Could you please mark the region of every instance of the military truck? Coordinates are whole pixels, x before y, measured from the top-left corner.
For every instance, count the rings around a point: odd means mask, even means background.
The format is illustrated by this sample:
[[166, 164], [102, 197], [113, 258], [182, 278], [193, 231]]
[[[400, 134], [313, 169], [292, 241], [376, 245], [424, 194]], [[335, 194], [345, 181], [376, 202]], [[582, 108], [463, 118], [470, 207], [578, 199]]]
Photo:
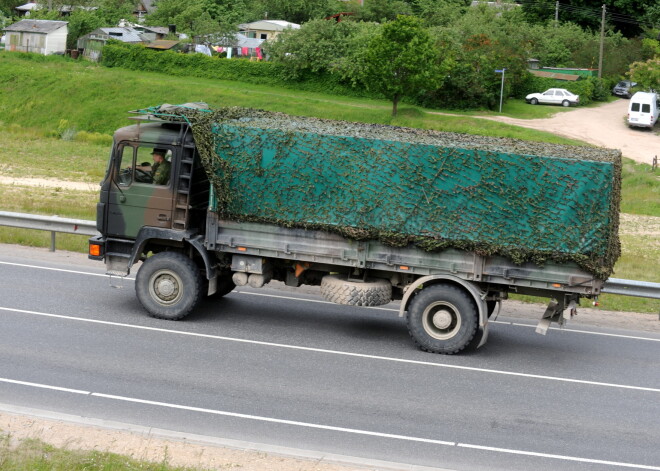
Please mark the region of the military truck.
[[[622, 158], [617, 150], [553, 145], [379, 125], [323, 120], [241, 108], [208, 109], [204, 104], [166, 105], [134, 111], [137, 123], [117, 130], [97, 209], [97, 227], [101, 235], [89, 240], [89, 258], [105, 261], [108, 275], [127, 276], [135, 262], [142, 261], [135, 280], [137, 298], [150, 316], [177, 321], [192, 312], [203, 298], [221, 298], [238, 286], [261, 287], [274, 280], [293, 287], [316, 285], [327, 300], [344, 305], [379, 306], [397, 299], [413, 340], [422, 350], [449, 355], [486, 342], [489, 316], [496, 316], [509, 293], [543, 296], [551, 300], [536, 330], [544, 334], [552, 321], [562, 324], [574, 314], [581, 298], [597, 298], [619, 254], [618, 223]], [[170, 178], [163, 184], [152, 184], [151, 153], [165, 154]]]

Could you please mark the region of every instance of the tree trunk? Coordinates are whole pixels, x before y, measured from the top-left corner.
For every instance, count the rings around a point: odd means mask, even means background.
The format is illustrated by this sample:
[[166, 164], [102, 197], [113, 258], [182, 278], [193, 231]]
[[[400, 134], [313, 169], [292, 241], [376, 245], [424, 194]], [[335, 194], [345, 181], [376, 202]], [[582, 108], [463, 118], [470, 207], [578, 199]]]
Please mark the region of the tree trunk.
[[396, 117], [397, 115], [397, 111], [398, 103], [400, 99], [400, 95], [399, 94], [395, 94], [393, 97], [393, 104], [392, 117]]

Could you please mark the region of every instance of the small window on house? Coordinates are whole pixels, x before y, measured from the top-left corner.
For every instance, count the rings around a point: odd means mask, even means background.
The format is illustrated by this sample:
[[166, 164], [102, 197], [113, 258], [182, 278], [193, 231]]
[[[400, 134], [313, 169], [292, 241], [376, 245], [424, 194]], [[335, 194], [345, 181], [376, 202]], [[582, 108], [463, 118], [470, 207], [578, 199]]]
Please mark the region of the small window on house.
[[266, 40], [267, 38], [267, 33], [261, 33], [260, 35], [260, 39]]
[[246, 37], [251, 38], [256, 38], [256, 32], [254, 31], [250, 31], [246, 33]]

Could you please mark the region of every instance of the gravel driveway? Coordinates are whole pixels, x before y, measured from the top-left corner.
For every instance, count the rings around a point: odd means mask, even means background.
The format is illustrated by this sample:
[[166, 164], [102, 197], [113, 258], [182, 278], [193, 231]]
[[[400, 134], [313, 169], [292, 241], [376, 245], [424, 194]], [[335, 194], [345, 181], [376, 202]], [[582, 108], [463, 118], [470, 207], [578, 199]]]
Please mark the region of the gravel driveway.
[[545, 131], [566, 137], [581, 140], [602, 147], [621, 149], [623, 156], [641, 163], [651, 164], [654, 156], [660, 157], [660, 120], [652, 131], [639, 128], [629, 128], [626, 122], [629, 100], [623, 99], [618, 99], [613, 102], [594, 107], [578, 107], [565, 112], [559, 112], [550, 118], [525, 120], [501, 116], [484, 118], [528, 128]]

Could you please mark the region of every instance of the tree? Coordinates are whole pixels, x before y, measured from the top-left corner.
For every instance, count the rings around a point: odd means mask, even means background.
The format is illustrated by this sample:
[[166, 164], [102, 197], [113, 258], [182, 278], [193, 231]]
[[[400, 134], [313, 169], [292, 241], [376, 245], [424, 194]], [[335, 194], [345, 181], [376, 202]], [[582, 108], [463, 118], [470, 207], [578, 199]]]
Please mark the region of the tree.
[[[600, 27], [603, 4], [606, 8], [606, 28], [619, 31], [626, 37], [634, 37], [640, 34], [643, 28], [643, 21], [652, 21], [657, 18], [658, 12], [653, 4], [658, 2], [634, 0], [561, 0], [559, 4], [559, 22], [574, 22], [583, 28], [598, 31]], [[555, 18], [556, 0], [522, 0], [522, 7], [531, 22], [544, 23]]]
[[341, 1], [333, 0], [252, 0], [249, 9], [249, 21], [265, 19], [282, 20], [300, 24], [310, 20], [323, 18], [341, 11], [345, 11]]
[[470, 7], [471, 0], [414, 0], [412, 3], [413, 14], [422, 19], [426, 26], [446, 26], [450, 25], [459, 19], [466, 11]]
[[441, 56], [427, 30], [417, 18], [410, 16], [398, 16], [395, 21], [383, 25], [381, 32], [372, 39], [366, 53], [366, 66], [364, 82], [369, 89], [379, 92], [393, 102], [392, 116], [396, 116], [398, 103], [403, 96], [414, 96], [424, 90], [434, 89], [442, 83], [447, 70], [446, 61], [441, 61]]
[[9, 17], [14, 16], [16, 13], [14, 9], [16, 7], [25, 4], [26, 2], [19, 0], [0, 0], [0, 15], [4, 14]]
[[630, 70], [627, 74], [631, 80], [636, 82], [644, 88], [657, 91], [660, 91], [660, 57], [655, 57], [657, 58], [647, 60], [646, 62], [636, 62], [632, 64]]
[[365, 50], [378, 25], [373, 23], [355, 22], [348, 20], [338, 22], [319, 19], [304, 23], [300, 29], [294, 30], [287, 30], [278, 35], [276, 40], [264, 43], [264, 49], [274, 62], [279, 62], [285, 66], [284, 73], [286, 78], [297, 80], [311, 74], [337, 73], [344, 79], [356, 85], [359, 79], [356, 75], [354, 68], [356, 56]]
[[77, 49], [77, 40], [81, 37], [101, 27], [107, 26], [108, 24], [104, 22], [103, 18], [93, 11], [79, 10], [75, 10], [65, 19], [68, 23], [67, 49]]
[[189, 0], [185, 2], [178, 0], [159, 0], [156, 11], [147, 17], [147, 24], [154, 26], [160, 26], [172, 24], [176, 25], [179, 32], [185, 33], [193, 37], [198, 36], [202, 36], [215, 35], [219, 37], [224, 36], [228, 33], [229, 26], [225, 24], [221, 24], [217, 19], [214, 19], [208, 9], [211, 5], [205, 0]]
[[401, 0], [364, 0], [363, 6], [355, 5], [350, 11], [356, 12], [356, 19], [364, 21], [383, 22], [395, 20], [398, 15], [407, 15], [412, 14], [412, 7], [408, 2]]

